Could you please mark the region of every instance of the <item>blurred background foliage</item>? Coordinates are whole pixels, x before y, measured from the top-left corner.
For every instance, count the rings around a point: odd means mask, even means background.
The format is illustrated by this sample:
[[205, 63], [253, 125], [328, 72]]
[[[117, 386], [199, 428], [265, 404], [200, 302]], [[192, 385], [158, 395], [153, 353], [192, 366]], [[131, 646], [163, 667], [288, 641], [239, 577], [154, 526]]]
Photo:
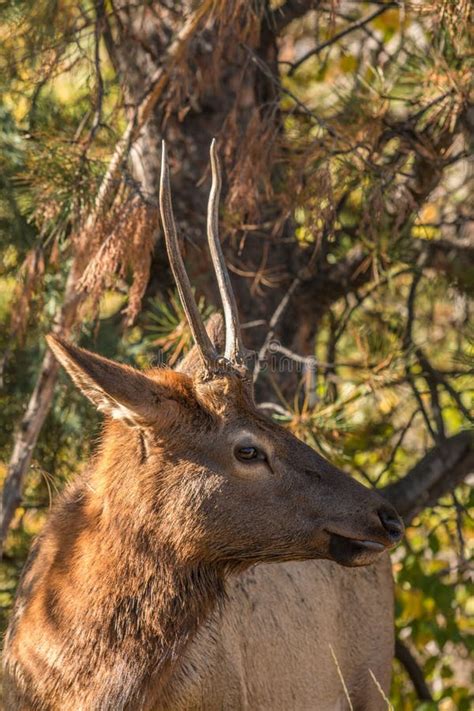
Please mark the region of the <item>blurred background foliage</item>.
[[[282, 118], [273, 134], [260, 116], [248, 130], [244, 155], [235, 152], [227, 163], [227, 198], [222, 210], [223, 234], [233, 238], [257, 228], [273, 233], [261, 204], [277, 204], [290, 229], [301, 264], [323, 263], [313, 279], [328, 277], [328, 288], [341, 277], [336, 267], [356, 255], [352, 284], [318, 313], [318, 326], [309, 351], [297, 354], [281, 333], [273, 348], [279, 364], [267, 360], [260, 376], [274, 404], [274, 416], [317, 449], [368, 484], [382, 486], [398, 480], [435, 444], [468, 428], [471, 422], [473, 333], [468, 316], [473, 288], [471, 175], [468, 161], [473, 120], [468, 108], [471, 71], [468, 40], [469, 6], [468, 2], [346, 2], [308, 3], [308, 11], [284, 26], [277, 37], [277, 110]], [[163, 362], [173, 365], [190, 347], [190, 336], [166, 268], [155, 217], [130, 217], [141, 186], [125, 159], [113, 179], [113, 199], [90, 241], [84, 224], [97, 203], [97, 194], [118, 141], [130, 119], [130, 99], [111, 48], [117, 11], [112, 2], [24, 0], [0, 3], [0, 341], [1, 347], [0, 474], [5, 477], [15, 433], [33, 389], [45, 350], [44, 336], [56, 323], [73, 263], [77, 280], [88, 264], [98, 270], [72, 329], [81, 344], [112, 358], [142, 367]], [[396, 659], [391, 700], [396, 709], [471, 709], [469, 654], [472, 647], [470, 572], [473, 537], [471, 492], [463, 483], [415, 518], [394, 555], [397, 635], [426, 679], [433, 701], [420, 699], [404, 664]], [[59, 490], [85, 464], [100, 431], [99, 417], [61, 374], [26, 477], [21, 504], [11, 524], [0, 571], [1, 624], [5, 627], [17, 582], [30, 546]], [[254, 3], [244, 10], [241, 3], [229, 3], [225, 20], [240, 27], [243, 57], [259, 66], [263, 61], [251, 40], [264, 10], [276, 13], [285, 3]], [[187, 12], [202, 12], [205, 23], [222, 23], [220, 3], [184, 3]], [[252, 298], [257, 301], [278, 282], [279, 276], [270, 270], [257, 282], [254, 268]], [[136, 244], [140, 259], [131, 258], [133, 233], [146, 234], [153, 251], [151, 278], [143, 241]], [[141, 3], [161, 21], [163, 12], [182, 12], [171, 2]], [[197, 293], [206, 317], [215, 309], [201, 275]], [[265, 320], [253, 325], [247, 308], [247, 331], [265, 336]], [[99, 232], [117, 251], [99, 255]], [[285, 357], [292, 377], [282, 384], [281, 356]], [[134, 283], [138, 283], [132, 312], [125, 313]], [[197, 109], [189, 102], [179, 120]], [[295, 293], [295, 310], [305, 309]], [[105, 17], [113, 28], [107, 37]]]

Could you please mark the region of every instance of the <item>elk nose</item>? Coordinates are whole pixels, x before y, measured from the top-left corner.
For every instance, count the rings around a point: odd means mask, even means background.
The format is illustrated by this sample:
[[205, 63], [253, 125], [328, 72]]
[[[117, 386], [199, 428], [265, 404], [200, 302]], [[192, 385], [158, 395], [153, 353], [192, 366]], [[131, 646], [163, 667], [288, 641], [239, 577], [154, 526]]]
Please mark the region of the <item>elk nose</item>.
[[401, 519], [393, 508], [388, 506], [380, 509], [379, 512], [379, 517], [383, 526], [389, 535], [394, 544], [400, 541], [404, 532], [404, 525]]

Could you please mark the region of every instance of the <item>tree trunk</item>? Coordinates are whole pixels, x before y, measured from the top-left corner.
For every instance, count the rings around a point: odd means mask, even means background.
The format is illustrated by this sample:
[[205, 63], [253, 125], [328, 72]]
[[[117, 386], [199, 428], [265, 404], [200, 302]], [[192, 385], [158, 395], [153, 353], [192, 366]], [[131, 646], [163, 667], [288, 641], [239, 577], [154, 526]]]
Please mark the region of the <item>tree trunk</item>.
[[0, 538], [2, 546], [14, 513], [21, 502], [21, 495], [24, 479], [29, 467], [34, 449], [40, 432], [51, 406], [59, 365], [51, 352], [47, 351], [43, 360], [35, 387], [30, 399], [26, 412], [15, 434], [13, 450], [8, 469], [3, 490], [2, 507], [0, 515]]
[[[21, 495], [24, 482], [40, 432], [51, 408], [59, 369], [59, 364], [50, 351], [46, 350], [39, 372], [35, 386], [29, 401], [25, 414], [15, 432], [12, 455], [9, 462], [2, 495], [2, 501], [0, 513], [0, 555], [11, 522], [17, 508], [21, 502]], [[73, 263], [67, 282], [64, 301], [57, 318], [54, 331], [64, 336], [68, 335], [74, 322], [80, 301], [80, 295], [76, 292], [77, 280], [76, 270]]]

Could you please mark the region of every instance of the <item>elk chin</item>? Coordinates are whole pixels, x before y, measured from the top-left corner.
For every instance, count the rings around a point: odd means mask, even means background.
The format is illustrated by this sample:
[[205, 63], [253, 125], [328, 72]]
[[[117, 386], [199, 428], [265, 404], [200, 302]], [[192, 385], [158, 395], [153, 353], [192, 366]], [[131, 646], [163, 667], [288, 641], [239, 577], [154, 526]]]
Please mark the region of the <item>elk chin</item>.
[[348, 567], [358, 567], [368, 565], [376, 561], [380, 554], [387, 550], [387, 547], [381, 543], [371, 540], [359, 540], [347, 538], [338, 534], [329, 532], [329, 558], [339, 564]]

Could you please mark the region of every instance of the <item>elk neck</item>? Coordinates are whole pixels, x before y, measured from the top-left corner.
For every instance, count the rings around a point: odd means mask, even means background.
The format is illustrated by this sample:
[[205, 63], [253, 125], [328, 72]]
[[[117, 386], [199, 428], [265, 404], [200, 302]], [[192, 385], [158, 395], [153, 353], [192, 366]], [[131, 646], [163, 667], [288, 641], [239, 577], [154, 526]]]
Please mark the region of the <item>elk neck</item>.
[[[224, 570], [216, 564], [204, 563], [181, 553], [179, 540], [170, 535], [171, 524], [159, 496], [159, 484], [152, 497], [146, 495], [147, 477], [134, 477], [133, 464], [141, 461], [142, 471], [145, 467], [142, 435], [119, 423], [108, 423], [106, 427], [100, 450], [89, 471], [67, 490], [60, 504], [53, 513], [42, 537], [47, 549], [49, 562], [43, 580], [44, 609], [49, 611], [57, 630], [72, 628], [76, 630], [75, 641], [83, 639], [89, 649], [96, 645], [98, 667], [114, 669], [119, 659], [121, 669], [129, 662], [134, 675], [128, 689], [121, 688], [121, 700], [128, 695], [130, 703], [143, 698], [144, 688], [156, 698], [173, 669], [197, 631], [224, 597]], [[153, 481], [160, 481], [158, 453], [153, 461]], [[163, 486], [170, 485], [164, 471]]]

